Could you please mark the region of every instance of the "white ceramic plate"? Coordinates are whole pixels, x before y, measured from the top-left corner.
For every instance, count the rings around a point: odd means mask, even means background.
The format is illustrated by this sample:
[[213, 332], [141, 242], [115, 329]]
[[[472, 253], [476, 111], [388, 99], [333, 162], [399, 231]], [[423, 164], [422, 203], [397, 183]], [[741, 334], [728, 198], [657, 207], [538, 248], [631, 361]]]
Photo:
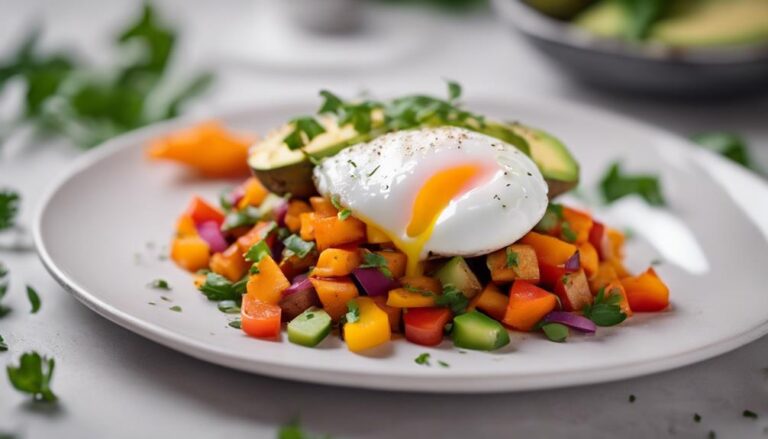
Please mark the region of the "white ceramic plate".
[[[157, 257], [170, 237], [176, 218], [194, 193], [214, 198], [229, 182], [196, 180], [174, 165], [148, 163], [142, 154], [145, 143], [156, 135], [190, 124], [182, 121], [160, 125], [116, 139], [86, 155], [55, 186], [40, 211], [35, 231], [40, 256], [52, 275], [82, 303], [113, 322], [164, 345], [206, 361], [261, 374], [320, 383], [393, 390], [436, 392], [493, 392], [546, 388], [614, 380], [675, 368], [714, 356], [754, 340], [768, 332], [768, 296], [765, 292], [765, 263], [768, 259], [767, 230], [768, 190], [759, 180], [663, 131], [593, 109], [559, 102], [471, 100], [468, 107], [498, 118], [515, 119], [548, 129], [568, 143], [582, 164], [584, 187], [593, 187], [609, 162], [620, 157], [629, 170], [660, 173], [670, 208], [657, 211], [632, 198], [598, 214], [616, 224], [633, 227], [637, 235], [627, 250], [630, 268], [640, 270], [657, 257], [667, 261], [657, 269], [671, 287], [672, 309], [660, 314], [638, 315], [616, 328], [600, 328], [596, 337], [573, 336], [564, 344], [550, 343], [537, 334], [514, 334], [510, 346], [494, 353], [460, 352], [447, 341], [437, 348], [425, 348], [399, 340], [365, 356], [350, 353], [336, 337], [330, 337], [315, 349], [249, 338], [226, 325], [233, 317], [222, 313], [193, 288], [189, 275]], [[231, 128], [262, 133], [296, 114], [312, 112], [316, 102], [258, 108], [220, 115]], [[166, 295], [146, 287], [155, 278], [166, 278], [174, 289]], [[415, 356], [428, 351], [433, 359], [431, 367], [415, 364]], [[717, 182], [726, 173], [731, 186]], [[450, 364], [448, 368], [437, 366], [437, 359]], [[183, 312], [168, 310], [178, 304]]]

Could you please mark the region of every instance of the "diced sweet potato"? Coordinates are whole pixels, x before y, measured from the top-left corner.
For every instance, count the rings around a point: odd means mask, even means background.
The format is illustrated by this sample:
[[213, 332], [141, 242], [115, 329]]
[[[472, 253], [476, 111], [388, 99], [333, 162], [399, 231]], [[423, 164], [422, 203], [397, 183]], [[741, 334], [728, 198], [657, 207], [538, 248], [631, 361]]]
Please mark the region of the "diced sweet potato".
[[482, 311], [497, 320], [501, 321], [504, 317], [507, 307], [509, 299], [508, 297], [499, 291], [498, 287], [491, 283], [489, 283], [482, 291], [473, 298], [468, 307], [467, 311], [478, 309]]
[[269, 235], [269, 232], [273, 226], [273, 223], [264, 221], [260, 221], [253, 226], [249, 231], [237, 239], [237, 243], [240, 253], [243, 254], [247, 252], [252, 246], [262, 240], [265, 240], [268, 246], [272, 246], [274, 239], [274, 234]]
[[308, 213], [312, 211], [312, 209], [309, 204], [301, 200], [293, 200], [289, 202], [287, 211], [284, 222], [287, 228], [294, 233], [299, 232], [301, 227], [301, 222], [300, 215], [304, 213]]
[[358, 248], [351, 249], [329, 248], [321, 252], [316, 266], [313, 271], [313, 276], [322, 277], [337, 277], [346, 276], [352, 273], [362, 262], [362, 256]]
[[405, 275], [407, 259], [407, 256], [403, 253], [396, 251], [389, 251], [385, 250], [383, 251], [376, 251], [375, 253], [383, 257], [387, 260], [387, 265], [393, 276], [393, 278], [397, 279]]
[[422, 291], [429, 292], [435, 295], [441, 294], [442, 290], [442, 286], [438, 280], [434, 278], [426, 276], [408, 276], [398, 279], [401, 285], [408, 288]]
[[509, 293], [509, 299], [503, 320], [504, 324], [521, 331], [531, 331], [537, 323], [557, 306], [557, 300], [556, 296], [528, 282], [518, 280], [513, 283]]
[[192, 272], [208, 267], [210, 256], [210, 248], [207, 242], [198, 236], [186, 236], [188, 237], [177, 238], [173, 239], [171, 247], [171, 258], [177, 265], [186, 270]]
[[238, 281], [245, 275], [248, 270], [250, 265], [245, 259], [237, 244], [231, 244], [224, 252], [216, 253], [211, 257], [210, 264], [210, 269], [214, 272], [223, 276], [232, 282]]
[[359, 295], [357, 288], [349, 277], [333, 279], [321, 279], [310, 276], [310, 280], [325, 310], [331, 317], [334, 321], [338, 321], [339, 318], [347, 312], [347, 302]]
[[629, 303], [628, 297], [624, 288], [620, 281], [616, 280], [609, 283], [605, 285], [604, 295], [607, 297], [614, 295], [619, 295], [621, 298], [618, 304], [621, 310], [629, 317], [633, 315], [633, 312]]
[[518, 279], [529, 281], [536, 284], [540, 278], [539, 268], [535, 250], [531, 246], [520, 244], [514, 244], [490, 254], [486, 257], [486, 264], [491, 274], [491, 279], [496, 283], [508, 283]]
[[651, 312], [663, 310], [669, 305], [669, 289], [658, 276], [653, 268], [649, 268], [647, 271], [637, 276], [622, 278], [620, 283], [624, 286], [630, 307], [633, 311], [642, 312]]
[[565, 263], [577, 250], [576, 246], [561, 240], [557, 238], [533, 232], [528, 232], [518, 243], [528, 245], [534, 248], [537, 258], [539, 264], [547, 264], [553, 266], [559, 266]]
[[597, 294], [600, 289], [613, 282], [619, 282], [619, 277], [611, 263], [604, 261], [599, 263], [597, 271], [593, 277], [589, 279], [589, 285], [593, 296]]
[[420, 291], [412, 291], [405, 288], [395, 288], [397, 289], [390, 290], [387, 297], [387, 305], [392, 307], [401, 308], [435, 307], [435, 295], [428, 292]]
[[315, 213], [317, 218], [332, 217], [337, 215], [338, 211], [333, 205], [330, 199], [323, 197], [316, 196], [310, 198], [310, 203]]
[[350, 217], [344, 220], [339, 219], [336, 215], [326, 217], [317, 217], [314, 222], [315, 234], [315, 239], [318, 249], [321, 251], [331, 247], [336, 247], [347, 244], [361, 243], [365, 241], [366, 234], [365, 224], [356, 218]]
[[258, 206], [262, 203], [269, 193], [269, 192], [256, 177], [251, 177], [243, 184], [244, 194], [238, 203], [237, 208], [242, 209], [248, 206]]
[[276, 262], [269, 256], [264, 256], [256, 265], [258, 272], [250, 275], [249, 279], [246, 286], [248, 295], [252, 296], [262, 302], [275, 305], [278, 304], [282, 296], [282, 292], [290, 286], [290, 283], [280, 269]]
[[556, 282], [554, 290], [555, 294], [559, 297], [564, 310], [569, 311], [580, 311], [584, 306], [592, 303], [592, 296], [586, 276], [582, 269], [575, 272], [567, 273], [561, 277], [560, 282]]
[[584, 242], [578, 245], [580, 256], [580, 263], [588, 278], [594, 277], [598, 269], [599, 257], [597, 252], [590, 242]]
[[315, 218], [316, 216], [314, 212], [300, 214], [300, 236], [303, 240], [308, 241], [312, 241], [315, 239], [314, 224]]
[[578, 245], [588, 241], [590, 231], [593, 225], [592, 217], [587, 213], [567, 207], [563, 207], [563, 212], [564, 220], [568, 222], [571, 231], [575, 233], [575, 238], [574, 243]]

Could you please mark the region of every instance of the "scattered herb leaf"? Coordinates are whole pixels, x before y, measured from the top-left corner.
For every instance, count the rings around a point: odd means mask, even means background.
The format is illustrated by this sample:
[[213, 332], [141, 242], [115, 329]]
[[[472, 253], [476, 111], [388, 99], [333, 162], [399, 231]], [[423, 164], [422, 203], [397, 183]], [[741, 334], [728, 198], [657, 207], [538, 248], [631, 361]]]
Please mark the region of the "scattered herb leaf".
[[445, 368], [449, 368], [450, 366], [447, 362], [440, 360], [437, 361], [439, 365]]
[[628, 399], [630, 403], [634, 403], [636, 400], [636, 396], [634, 394], [630, 394], [628, 398]]
[[694, 413], [693, 418], [694, 422], [698, 423], [701, 422], [702, 418], [698, 413]]
[[345, 208], [338, 212], [337, 216], [339, 220], [343, 221], [349, 218], [352, 213], [351, 209]]
[[746, 418], [757, 419], [758, 417], [758, 415], [754, 412], [750, 410], [745, 410], [742, 412], [742, 416]]
[[228, 325], [229, 326], [236, 329], [241, 329], [241, 320], [237, 319], [239, 320], [234, 320], [229, 322]]
[[224, 313], [233, 314], [240, 313], [241, 310], [239, 302], [234, 300], [225, 300], [218, 302], [217, 306], [218, 310]]
[[169, 307], [169, 310], [176, 312], [182, 312], [182, 308], [180, 306], [176, 305]]
[[206, 275], [205, 282], [198, 288], [208, 299], [213, 301], [232, 300], [238, 301], [242, 299], [242, 296], [245, 292], [247, 281], [247, 276], [237, 282], [233, 283], [226, 278], [216, 273], [211, 272]]
[[625, 15], [629, 20], [623, 30], [627, 39], [632, 40], [644, 40], [648, 35], [649, 31], [654, 23], [661, 17], [667, 4], [667, 0], [619, 0], [619, 3], [626, 13]]
[[[8, 189], [0, 190], [0, 230], [8, 229], [14, 226], [19, 204], [20, 197], [17, 192]], [[0, 78], [2, 74], [2, 66], [0, 66]]]
[[435, 298], [435, 305], [450, 308], [454, 315], [462, 314], [466, 311], [469, 301], [465, 295], [461, 291], [451, 284], [447, 284], [443, 286], [443, 293]]
[[425, 352], [426, 353], [422, 353], [415, 358], [414, 360], [416, 364], [423, 365], [429, 365], [430, 354]]
[[583, 309], [583, 315], [591, 320], [598, 326], [614, 326], [624, 321], [627, 316], [620, 308], [618, 304], [622, 298], [618, 292], [611, 291], [612, 294], [605, 298], [605, 288], [601, 288], [597, 294], [592, 305], [586, 305]]
[[162, 279], [155, 279], [148, 285], [150, 288], [164, 290], [171, 290], [171, 288], [169, 284], [166, 280]]
[[751, 159], [747, 145], [744, 139], [737, 134], [725, 132], [713, 132], [709, 133], [701, 133], [693, 136], [692, 140], [703, 147], [723, 156], [728, 159], [736, 163], [749, 169], [756, 170], [753, 162]]
[[570, 223], [567, 221], [561, 221], [561, 235], [564, 240], [568, 242], [573, 243], [577, 241], [578, 236], [576, 232], [572, 229]]
[[289, 123], [293, 123], [294, 128], [283, 140], [290, 150], [295, 150], [303, 147], [318, 135], [326, 131], [321, 124], [316, 121], [313, 117], [300, 117], [293, 120]]
[[388, 266], [388, 262], [385, 257], [379, 254], [371, 252], [365, 252], [363, 256], [363, 264], [360, 265], [360, 268], [377, 268], [383, 274], [389, 278], [393, 278], [392, 273]]
[[357, 323], [360, 319], [360, 312], [358, 303], [354, 300], [350, 300], [346, 303], [348, 311], [346, 314], [346, 322], [351, 323]]
[[519, 255], [509, 247], [507, 247], [506, 250], [506, 266], [507, 268], [518, 267], [519, 265]]
[[372, 171], [367, 174], [367, 177], [371, 177], [377, 172], [380, 167], [380, 165], [377, 165]]
[[659, 178], [653, 175], [635, 175], [623, 174], [620, 163], [614, 162], [601, 180], [600, 187], [605, 202], [611, 203], [623, 197], [633, 194], [639, 195], [651, 205], [658, 206], [662, 206], [666, 204], [661, 189]]
[[257, 263], [261, 261], [264, 257], [269, 256], [271, 257], [271, 251], [268, 245], [265, 240], [261, 240], [250, 247], [248, 251], [245, 254], [245, 259], [253, 263]]
[[[315, 248], [315, 243], [312, 241], [306, 241], [302, 240], [299, 236], [295, 234], [291, 234], [286, 238], [282, 241], [284, 245], [286, 250], [292, 254], [302, 259], [312, 252]], [[286, 254], [285, 256], [291, 256]]]
[[21, 355], [18, 367], [7, 365], [7, 375], [13, 387], [22, 392], [32, 395], [35, 401], [55, 402], [57, 398], [50, 387], [52, 377], [54, 370], [55, 362], [53, 358], [42, 357], [36, 352], [28, 352]]
[[1, 335], [0, 336], [0, 352], [2, 352], [7, 351], [9, 347]]
[[39, 296], [35, 289], [27, 284], [26, 290], [29, 301], [31, 305], [31, 310], [30, 312], [34, 314], [38, 312], [41, 306], [41, 301]]

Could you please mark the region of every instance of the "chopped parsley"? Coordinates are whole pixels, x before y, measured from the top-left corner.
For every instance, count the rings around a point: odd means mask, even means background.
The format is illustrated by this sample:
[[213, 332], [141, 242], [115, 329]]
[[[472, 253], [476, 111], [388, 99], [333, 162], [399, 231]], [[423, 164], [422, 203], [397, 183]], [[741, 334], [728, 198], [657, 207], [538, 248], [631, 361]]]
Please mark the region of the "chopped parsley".
[[294, 125], [293, 129], [283, 140], [290, 150], [300, 149], [317, 136], [325, 132], [325, 130], [322, 125], [315, 120], [315, 118], [307, 116], [294, 119], [290, 122]]
[[377, 165], [372, 171], [367, 174], [367, 177], [371, 177], [377, 172], [380, 167], [380, 165]]
[[171, 290], [171, 288], [169, 284], [166, 280], [162, 279], [155, 279], [148, 285], [150, 288], [164, 290]]
[[7, 189], [0, 190], [0, 231], [14, 226], [16, 217], [17, 216], [20, 197], [17, 192]]
[[278, 429], [277, 439], [332, 439], [329, 435], [322, 436], [322, 438], [312, 435], [304, 430], [297, 420], [281, 426], [279, 430]]
[[710, 133], [701, 133], [693, 136], [692, 140], [698, 144], [748, 169], [757, 170], [750, 156], [746, 142], [742, 137], [734, 133], [722, 132], [712, 132]]
[[507, 247], [506, 250], [506, 268], [518, 267], [519, 265], [519, 255], [509, 247]]
[[234, 300], [223, 300], [218, 302], [217, 306], [218, 310], [224, 313], [233, 314], [240, 313], [241, 310], [239, 302]]
[[228, 324], [228, 326], [236, 329], [241, 329], [242, 325], [241, 324], [241, 320], [239, 319], [231, 321]]
[[742, 416], [746, 418], [757, 419], [758, 417], [758, 415], [754, 412], [750, 410], [746, 410], [746, 409], [742, 412]]
[[443, 293], [435, 298], [435, 305], [450, 308], [454, 315], [462, 314], [466, 311], [469, 301], [462, 291], [461, 291], [451, 284], [447, 284], [443, 286]]
[[694, 413], [693, 418], [694, 422], [698, 423], [701, 422], [702, 418], [698, 413]]
[[41, 301], [39, 296], [35, 289], [27, 284], [26, 288], [28, 299], [31, 305], [31, 310], [30, 312], [34, 314], [38, 312], [41, 306]]
[[541, 328], [547, 338], [551, 341], [560, 343], [565, 341], [569, 335], [569, 331], [568, 327], [562, 324], [558, 323], [548, 323], [541, 325]]
[[169, 307], [169, 310], [176, 312], [182, 312], [182, 308], [180, 306], [176, 305]]
[[455, 81], [447, 81], [448, 93], [449, 101], [453, 102], [460, 97], [462, 92], [462, 88], [460, 84]]
[[564, 240], [568, 242], [573, 243], [577, 240], [578, 236], [576, 232], [572, 230], [570, 223], [567, 221], [563, 221], [561, 224], [561, 235]]
[[7, 351], [9, 347], [1, 335], [0, 336], [0, 352], [2, 352]]
[[360, 268], [376, 268], [383, 274], [389, 278], [393, 278], [393, 274], [389, 268], [387, 259], [383, 256], [379, 254], [371, 252], [365, 252], [363, 256], [363, 262], [360, 266]]
[[441, 360], [438, 360], [437, 362], [441, 367], [448, 368], [450, 367], [449, 363], [446, 362]]
[[248, 251], [244, 255], [245, 259], [250, 262], [255, 263], [259, 263], [264, 257], [271, 256], [271, 251], [265, 240], [261, 240], [250, 247]]
[[216, 273], [211, 272], [206, 275], [205, 282], [198, 288], [208, 299], [213, 301], [232, 300], [238, 301], [242, 299], [242, 295], [246, 292], [247, 276], [237, 282], [233, 283], [226, 278]]
[[611, 290], [611, 295], [605, 298], [605, 288], [603, 287], [598, 292], [592, 305], [585, 305], [583, 309], [583, 315], [591, 320], [598, 326], [614, 326], [624, 321], [627, 317], [618, 304], [621, 300], [621, 295]]
[[634, 394], [630, 394], [628, 398], [628, 400], [630, 403], [634, 403], [636, 400], [636, 396]]
[[[9, 282], [7, 278], [9, 273], [7, 268], [0, 262], [0, 300], [1, 302], [8, 290]], [[11, 308], [3, 305], [0, 302], [0, 319], [11, 312]]]
[[350, 300], [346, 303], [348, 311], [345, 316], [347, 323], [357, 323], [360, 319], [360, 312], [358, 303], [354, 300]]
[[337, 216], [339, 220], [343, 221], [347, 219], [351, 216], [352, 212], [349, 208], [344, 208], [338, 212]]
[[648, 174], [642, 175], [635, 175], [623, 174], [620, 163], [614, 162], [609, 168], [600, 183], [600, 187], [604, 201], [607, 203], [611, 203], [623, 197], [634, 194], [641, 196], [648, 204], [655, 206], [662, 206], [666, 204], [665, 200], [662, 193], [660, 182], [658, 176]]
[[305, 241], [295, 234], [291, 234], [282, 241], [285, 247], [284, 257], [288, 257], [291, 255], [295, 255], [300, 258], [303, 259], [315, 249], [315, 243], [311, 241]]
[[430, 357], [430, 354], [425, 352], [426, 353], [422, 353], [415, 358], [414, 361], [416, 364], [423, 365], [430, 365], [429, 361]]
[[54, 370], [55, 362], [53, 358], [42, 357], [36, 352], [28, 352], [21, 355], [18, 366], [7, 365], [7, 373], [9, 380], [14, 387], [21, 392], [32, 395], [34, 401], [55, 402], [57, 399], [50, 386], [52, 377]]

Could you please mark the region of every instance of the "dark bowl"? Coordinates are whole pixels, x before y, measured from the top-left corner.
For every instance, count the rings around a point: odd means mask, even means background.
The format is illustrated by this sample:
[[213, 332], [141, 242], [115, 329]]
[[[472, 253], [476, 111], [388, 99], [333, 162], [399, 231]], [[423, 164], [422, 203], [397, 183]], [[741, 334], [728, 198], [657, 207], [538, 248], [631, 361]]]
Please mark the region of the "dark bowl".
[[654, 44], [637, 45], [592, 35], [565, 22], [548, 17], [519, 0], [492, 0], [493, 7], [501, 20], [511, 25], [531, 43], [563, 70], [585, 84], [614, 91], [657, 96], [694, 98], [733, 97], [768, 92], [768, 46], [728, 48], [675, 48]]

